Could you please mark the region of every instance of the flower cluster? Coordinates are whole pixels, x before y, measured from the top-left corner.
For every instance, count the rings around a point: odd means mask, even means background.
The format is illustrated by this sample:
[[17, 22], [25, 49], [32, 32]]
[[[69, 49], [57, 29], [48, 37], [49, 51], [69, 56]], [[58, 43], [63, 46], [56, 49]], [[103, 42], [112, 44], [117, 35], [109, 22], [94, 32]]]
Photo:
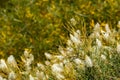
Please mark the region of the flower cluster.
[[[34, 61], [34, 57], [31, 52], [27, 49], [26, 48], [22, 57], [21, 55], [22, 64], [25, 66], [20, 67], [13, 55], [10, 55], [6, 61], [3, 59], [0, 60], [0, 80], [24, 80], [50, 80], [48, 79], [55, 80], [68, 80], [89, 79], [91, 78], [96, 80], [97, 79], [96, 76], [102, 79], [118, 79], [120, 76], [118, 75], [116, 75], [118, 69], [120, 69], [118, 66], [120, 66], [117, 62], [115, 64], [115, 61], [120, 61], [119, 59], [120, 53], [120, 44], [119, 39], [120, 41], [120, 36], [116, 36], [119, 35], [120, 35], [120, 30], [116, 31], [115, 30], [111, 30], [108, 24], [106, 24], [103, 30], [98, 22], [94, 27], [94, 29], [90, 36], [83, 36], [80, 30], [77, 30], [70, 34], [70, 38], [67, 41], [67, 46], [65, 47], [59, 46], [58, 51], [58, 53], [54, 54], [52, 54], [45, 52], [46, 61], [44, 61], [44, 63], [39, 62], [39, 63], [33, 65]], [[112, 68], [110, 67], [113, 67], [113, 71], [116, 69], [116, 72], [112, 72], [115, 75], [111, 75], [111, 72], [108, 75], [107, 71], [110, 70], [112, 71]], [[120, 24], [119, 22], [117, 26], [120, 26]]]

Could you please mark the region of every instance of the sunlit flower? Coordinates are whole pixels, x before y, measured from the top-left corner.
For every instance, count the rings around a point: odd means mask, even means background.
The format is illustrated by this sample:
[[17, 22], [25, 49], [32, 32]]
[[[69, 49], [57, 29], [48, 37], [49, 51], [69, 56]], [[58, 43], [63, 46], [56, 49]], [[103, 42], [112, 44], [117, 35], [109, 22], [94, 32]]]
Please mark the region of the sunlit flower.
[[75, 31], [77, 32], [74, 31], [73, 33], [74, 37], [77, 37], [75, 38], [80, 39], [80, 30]]
[[30, 64], [31, 66], [31, 61], [27, 60], [25, 64], [25, 67], [28, 72], [29, 72], [31, 68]]
[[0, 70], [1, 70], [6, 73], [8, 73], [8, 69], [9, 71], [7, 64], [6, 64], [4, 59], [1, 59], [0, 62]]
[[70, 20], [73, 26], [74, 24], [74, 27], [77, 23], [77, 21], [73, 18], [70, 19]]
[[98, 32], [102, 29], [100, 29], [100, 24], [98, 22], [94, 27], [94, 31]]
[[29, 76], [29, 80], [35, 80], [33, 76], [30, 74]]
[[52, 65], [51, 68], [53, 73], [59, 73], [63, 72], [63, 64], [61, 63], [57, 64], [59, 63], [56, 63]]
[[25, 16], [28, 18], [32, 18], [33, 16], [33, 15], [30, 10], [30, 8], [26, 8], [26, 12]]
[[27, 57], [29, 56], [30, 50], [29, 49], [25, 49], [24, 52], [24, 56]]
[[70, 33], [70, 38], [72, 42], [76, 45], [80, 44], [82, 42], [80, 40], [71, 34]]
[[72, 56], [74, 49], [71, 47], [67, 47], [66, 50], [68, 52], [66, 52], [69, 56], [71, 54]]
[[29, 71], [31, 68], [31, 66], [30, 66], [32, 63], [34, 59], [34, 56], [31, 54], [27, 55], [27, 56], [25, 60], [25, 66], [27, 71]]
[[90, 36], [90, 38], [100, 38], [100, 29], [101, 31], [100, 24], [98, 22], [94, 27], [94, 31], [93, 32]]
[[51, 64], [50, 61], [45, 61], [45, 65], [50, 65]]
[[45, 57], [48, 59], [52, 59], [52, 55], [46, 52], [45, 53]]
[[29, 57], [31, 50], [32, 49], [25, 48], [24, 53], [24, 55], [27, 59]]
[[72, 61], [76, 62], [74, 63], [77, 64], [77, 68], [84, 69], [85, 67], [84, 68], [85, 64], [84, 63], [81, 59], [77, 58]]
[[11, 71], [8, 76], [8, 80], [16, 80], [16, 74], [12, 71]]
[[16, 68], [17, 67], [17, 63], [13, 55], [10, 55], [7, 60], [7, 63], [10, 65], [12, 65], [10, 66]]
[[86, 55], [85, 58], [85, 62], [87, 67], [92, 67], [93, 65], [92, 61], [89, 56]]
[[79, 58], [75, 58], [77, 59], [74, 59], [74, 62], [78, 65], [82, 63], [82, 62]]
[[99, 48], [102, 47], [102, 44], [100, 40], [98, 39], [96, 39], [96, 43]]
[[63, 67], [63, 63], [56, 63], [52, 65], [51, 68], [53, 75], [55, 75], [58, 80], [64, 79], [65, 78], [63, 74], [62, 76], [62, 72], [64, 71]]
[[101, 57], [102, 60], [106, 60], [106, 56], [102, 54]]
[[[81, 34], [80, 30], [76, 30], [76, 32], [78, 35], [79, 37]], [[74, 35], [75, 35], [75, 34], [74, 33]]]
[[110, 34], [111, 32], [111, 31], [108, 24], [105, 25], [106, 32]]

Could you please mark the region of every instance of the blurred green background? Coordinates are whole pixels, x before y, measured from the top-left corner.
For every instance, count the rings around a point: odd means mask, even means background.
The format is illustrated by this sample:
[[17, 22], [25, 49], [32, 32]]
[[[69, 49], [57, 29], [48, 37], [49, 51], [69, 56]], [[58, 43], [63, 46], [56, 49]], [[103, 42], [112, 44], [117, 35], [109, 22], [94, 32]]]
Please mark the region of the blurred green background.
[[[89, 35], [92, 31], [94, 25], [98, 22], [104, 25], [104, 23], [109, 23], [111, 28], [111, 26], [117, 30], [117, 27], [115, 26], [120, 19], [120, 0], [0, 0], [0, 56], [1, 58], [5, 58], [12, 54], [19, 58], [19, 55], [23, 54], [25, 48], [32, 50], [32, 52], [35, 56], [36, 60], [44, 60], [44, 52], [49, 52], [53, 53], [57, 51], [58, 46], [61, 45], [66, 46], [65, 44], [68, 37], [71, 29], [80, 29], [85, 35], [89, 36]], [[74, 26], [70, 21], [71, 18], [73, 18], [76, 20], [76, 24]]]

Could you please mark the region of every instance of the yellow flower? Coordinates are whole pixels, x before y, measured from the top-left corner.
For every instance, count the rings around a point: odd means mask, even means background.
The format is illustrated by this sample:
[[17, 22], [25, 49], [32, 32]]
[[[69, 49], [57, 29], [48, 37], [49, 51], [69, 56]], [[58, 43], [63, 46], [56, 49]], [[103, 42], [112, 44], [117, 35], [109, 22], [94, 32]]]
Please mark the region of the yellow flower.
[[30, 8], [26, 8], [26, 17], [28, 18], [32, 18], [33, 16], [32, 12], [31, 14]]
[[95, 24], [93, 19], [90, 23], [91, 27], [94, 27]]
[[31, 51], [31, 49], [27, 48], [25, 48], [24, 51], [24, 53], [30, 53]]
[[0, 51], [0, 55], [3, 56], [4, 56], [4, 55], [3, 51]]

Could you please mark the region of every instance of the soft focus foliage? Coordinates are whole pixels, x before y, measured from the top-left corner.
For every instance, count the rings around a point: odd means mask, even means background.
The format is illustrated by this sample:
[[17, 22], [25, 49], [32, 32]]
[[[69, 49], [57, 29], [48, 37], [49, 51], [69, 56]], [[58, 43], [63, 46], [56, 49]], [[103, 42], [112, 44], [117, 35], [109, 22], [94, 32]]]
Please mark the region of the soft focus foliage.
[[[94, 27], [94, 31], [87, 37], [82, 35], [80, 30], [74, 31], [69, 35], [72, 35], [73, 36], [67, 39], [68, 43], [66, 43], [66, 47], [60, 45], [57, 52], [53, 54], [45, 52], [44, 54], [46, 58], [46, 59], [43, 63], [40, 61], [37, 63], [35, 63], [35, 60], [31, 50], [30, 52], [29, 49], [25, 49], [24, 52], [24, 53], [21, 57], [20, 55], [22, 62], [18, 64], [17, 64], [15, 59], [13, 55], [10, 55], [7, 60], [7, 62], [3, 59], [0, 60], [0, 78], [3, 80], [3, 78], [10, 80], [111, 80], [109, 79], [115, 80], [119, 80], [120, 78], [120, 54], [119, 49], [120, 43], [118, 39], [117, 41], [117, 37], [120, 38], [120, 36], [113, 36], [116, 35], [120, 35], [120, 28], [119, 31], [111, 31], [111, 29], [108, 30], [110, 30], [110, 34], [108, 31], [107, 33], [107, 30], [109, 27], [107, 23], [107, 28], [106, 31], [103, 32], [107, 34], [109, 33], [109, 36], [106, 38], [105, 39], [103, 34], [102, 36], [102, 29], [100, 28], [99, 28], [96, 30], [95, 30], [97, 26], [98, 27], [101, 27], [98, 22]], [[96, 32], [101, 35], [97, 36], [96, 37], [95, 32]], [[21, 65], [23, 66], [18, 66]], [[108, 40], [109, 38], [109, 42]]]
[[120, 6], [120, 0], [0, 0], [0, 80], [7, 80], [5, 79], [14, 80], [29, 80], [85, 80], [89, 80], [87, 79], [94, 80], [115, 80], [120, 79], [120, 67], [119, 69], [120, 63], [120, 9], [119, 4]]
[[16, 55], [19, 59], [19, 54], [23, 54], [22, 53], [26, 47], [32, 49], [35, 54], [35, 57], [43, 59], [44, 55], [43, 54], [46, 50], [50, 52], [52, 50], [56, 52], [56, 48], [57, 49], [59, 44], [64, 45], [65, 45], [66, 38], [65, 37], [67, 36], [71, 29], [81, 29], [84, 33], [84, 35], [89, 35], [91, 32], [95, 23], [97, 22], [101, 23], [103, 27], [106, 22], [108, 22], [110, 26], [110, 27], [117, 28], [115, 25], [117, 24], [116, 22], [120, 20], [120, 9], [119, 4], [120, 6], [120, 1], [118, 0], [96, 0], [98, 1], [91, 0], [85, 1], [87, 0], [75, 0], [77, 1], [71, 0], [51, 0], [53, 1], [47, 0], [18, 0], [20, 1], [12, 0], [5, 0], [5, 1], [1, 3], [0, 8], [0, 55], [1, 57], [5, 57], [11, 54], [12, 54]]

